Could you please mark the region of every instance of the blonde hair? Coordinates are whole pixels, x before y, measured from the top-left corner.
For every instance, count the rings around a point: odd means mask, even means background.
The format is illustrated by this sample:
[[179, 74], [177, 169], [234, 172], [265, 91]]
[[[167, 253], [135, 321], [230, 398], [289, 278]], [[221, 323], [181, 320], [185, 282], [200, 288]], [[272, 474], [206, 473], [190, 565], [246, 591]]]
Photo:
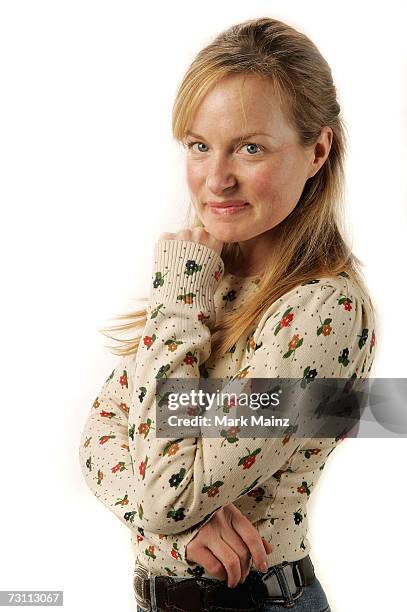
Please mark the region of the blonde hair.
[[[234, 25], [221, 33], [199, 52], [187, 70], [178, 89], [173, 108], [172, 121], [173, 137], [182, 143], [200, 103], [208, 92], [223, 78], [231, 74], [252, 75], [270, 80], [289, 121], [297, 131], [300, 144], [306, 148], [316, 143], [323, 125], [332, 128], [333, 137], [329, 155], [317, 173], [307, 180], [296, 207], [277, 227], [272, 257], [265, 265], [258, 291], [244, 303], [244, 308], [227, 314], [212, 330], [212, 357], [216, 358], [231, 349], [243, 334], [255, 329], [256, 322], [277, 299], [298, 285], [313, 278], [346, 274], [367, 292], [361, 269], [362, 263], [354, 254], [343, 238], [346, 233], [343, 226], [345, 185], [344, 168], [346, 145], [345, 129], [329, 65], [309, 37], [280, 21], [264, 17]], [[141, 337], [119, 340], [106, 332], [143, 329], [146, 322], [146, 309], [117, 316], [130, 322], [99, 330], [109, 338], [121, 342], [122, 346], [108, 349], [120, 356], [129, 355], [137, 351]], [[224, 245], [222, 253], [225, 269], [239, 262], [240, 249], [237, 242]], [[188, 226], [193, 227], [202, 225], [196, 214]], [[193, 208], [190, 203], [189, 218]]]

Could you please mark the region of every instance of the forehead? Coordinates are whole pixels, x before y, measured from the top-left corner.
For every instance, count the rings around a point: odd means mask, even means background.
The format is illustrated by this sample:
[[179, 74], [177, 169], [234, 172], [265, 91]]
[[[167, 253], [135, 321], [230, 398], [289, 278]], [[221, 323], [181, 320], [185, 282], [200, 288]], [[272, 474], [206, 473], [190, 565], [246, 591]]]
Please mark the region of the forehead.
[[242, 129], [249, 133], [266, 132], [272, 130], [278, 132], [290, 130], [287, 118], [281, 107], [280, 99], [271, 80], [254, 75], [229, 75], [220, 80], [205, 96], [195, 111], [191, 123], [186, 130], [204, 135], [205, 131], [215, 131], [227, 134], [237, 131], [240, 135]]

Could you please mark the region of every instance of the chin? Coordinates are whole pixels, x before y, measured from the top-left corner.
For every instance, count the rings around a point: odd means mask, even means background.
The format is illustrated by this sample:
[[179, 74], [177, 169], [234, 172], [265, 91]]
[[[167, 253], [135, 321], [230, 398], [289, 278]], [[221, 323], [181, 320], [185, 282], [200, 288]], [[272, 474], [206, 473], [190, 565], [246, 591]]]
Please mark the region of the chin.
[[242, 241], [247, 239], [246, 232], [238, 231], [237, 228], [230, 227], [226, 228], [219, 227], [219, 225], [211, 223], [206, 226], [208, 233], [210, 234], [218, 240], [227, 244]]

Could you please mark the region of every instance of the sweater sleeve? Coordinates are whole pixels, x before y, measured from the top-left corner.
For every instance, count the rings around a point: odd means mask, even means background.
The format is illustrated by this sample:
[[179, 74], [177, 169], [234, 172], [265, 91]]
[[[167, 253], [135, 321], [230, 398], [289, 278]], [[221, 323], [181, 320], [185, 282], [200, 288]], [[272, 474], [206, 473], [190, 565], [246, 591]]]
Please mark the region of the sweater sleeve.
[[135, 501], [133, 485], [134, 473], [132, 459], [129, 451], [128, 438], [128, 416], [133, 390], [132, 367], [131, 358], [127, 357], [121, 359], [119, 364], [110, 374], [104, 383], [92, 405], [82, 432], [79, 450], [80, 466], [86, 483], [98, 499], [110, 508], [117, 517], [127, 526], [131, 525], [128, 515], [129, 501]]
[[[162, 376], [199, 379], [199, 366], [209, 357], [211, 344], [208, 320], [200, 315], [211, 310], [213, 282], [207, 267], [213, 272], [210, 257], [211, 249], [184, 241], [165, 241], [157, 244], [155, 263], [155, 282], [151, 300], [151, 314], [144, 330], [144, 342], [139, 352], [135, 376], [135, 393], [130, 407], [129, 420], [137, 433], [130, 442], [130, 451], [135, 463], [135, 486], [137, 499], [142, 508], [140, 521], [144, 528], [156, 533], [180, 533], [202, 521], [206, 522], [214, 511], [248, 493], [254, 486], [258, 487], [283, 467], [302, 444], [295, 436], [236, 439], [233, 444], [224, 445], [224, 439], [203, 437], [172, 439], [155, 438], [154, 431], [156, 424], [155, 381]], [[273, 304], [261, 321], [254, 336], [254, 346], [244, 366], [232, 378], [294, 378], [309, 377], [314, 369], [319, 377], [350, 378], [366, 350], [366, 333], [362, 325], [363, 303], [354, 304], [352, 314], [345, 308], [341, 286], [317, 282], [317, 289], [312, 284], [301, 286], [301, 291], [291, 292]], [[299, 368], [305, 356], [309, 361], [309, 368]], [[302, 354], [302, 360], [297, 359], [298, 352]]]
[[[134, 383], [136, 366], [139, 362], [138, 355], [144, 351], [149, 350], [156, 339], [152, 325], [146, 325], [137, 354], [122, 358], [117, 366], [109, 375], [94, 401], [82, 432], [79, 451], [80, 465], [85, 482], [98, 499], [133, 532], [135, 538], [139, 541], [146, 535], [150, 543], [174, 556], [174, 542], [178, 550], [178, 558], [183, 559], [186, 544], [199, 529], [197, 525], [172, 538], [169, 546], [163, 534], [145, 533], [142, 524], [144, 508], [138, 496], [134, 463], [129, 447], [129, 441], [134, 440], [135, 436], [146, 436], [153, 427], [149, 416], [136, 428], [135, 423], [129, 424], [129, 410], [134, 393], [137, 392], [139, 402], [143, 401], [146, 390], [141, 384], [136, 390]], [[169, 241], [169, 254], [175, 257], [177, 245], [182, 248], [182, 262], [187, 261], [188, 271], [182, 303], [187, 304], [195, 298], [194, 309], [197, 313], [197, 328], [206, 334], [205, 355], [200, 361], [209, 357], [210, 346], [208, 326], [215, 321], [213, 294], [222, 277], [224, 268], [222, 260], [213, 250], [194, 243]], [[156, 258], [153, 274], [152, 294], [160, 295], [158, 289], [164, 285], [165, 278], [169, 271], [162, 272], [157, 269], [162, 267]], [[190, 275], [205, 268], [205, 284], [198, 296], [194, 294]], [[149, 321], [166, 317], [165, 304], [154, 301], [150, 303]], [[164, 346], [164, 350], [168, 355], [180, 342]], [[190, 256], [195, 258], [191, 267], [192, 260], [185, 259], [185, 251], [184, 247], [189, 248]], [[164, 247], [161, 243], [156, 248], [156, 257]], [[206, 322], [204, 328], [200, 322], [204, 315]], [[187, 355], [186, 362], [191, 356]]]

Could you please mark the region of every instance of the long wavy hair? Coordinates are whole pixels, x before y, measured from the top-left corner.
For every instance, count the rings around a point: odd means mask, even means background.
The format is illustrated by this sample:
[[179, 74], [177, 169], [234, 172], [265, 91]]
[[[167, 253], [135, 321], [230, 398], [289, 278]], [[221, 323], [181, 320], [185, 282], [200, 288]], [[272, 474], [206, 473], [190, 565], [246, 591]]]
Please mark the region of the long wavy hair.
[[[346, 149], [346, 135], [330, 67], [315, 45], [307, 36], [282, 22], [268, 17], [262, 17], [234, 25], [221, 33], [198, 53], [188, 68], [179, 86], [173, 106], [172, 121], [173, 137], [180, 143], [184, 142], [186, 131], [191, 127], [195, 112], [207, 93], [224, 77], [232, 74], [249, 75], [270, 79], [287, 118], [297, 131], [300, 144], [306, 148], [316, 143], [323, 125], [332, 128], [333, 137], [329, 155], [318, 172], [307, 180], [296, 207], [279, 225], [273, 243], [273, 252], [265, 263], [258, 290], [241, 308], [229, 313], [212, 328], [212, 357], [216, 358], [231, 349], [240, 337], [251, 332], [267, 309], [284, 294], [307, 280], [345, 273], [368, 294], [361, 268], [363, 264], [353, 253], [346, 239], [345, 216], [345, 187], [344, 164]], [[115, 316], [128, 322], [98, 330], [106, 336], [120, 343], [119, 347], [108, 347], [110, 351], [119, 356], [131, 355], [137, 351], [147, 318], [146, 308]], [[235, 271], [239, 266], [240, 249], [238, 243], [225, 244], [221, 255], [227, 271], [231, 265]], [[189, 227], [203, 226], [190, 203], [186, 218]], [[108, 332], [139, 330], [139, 336], [129, 339], [115, 338]]]

